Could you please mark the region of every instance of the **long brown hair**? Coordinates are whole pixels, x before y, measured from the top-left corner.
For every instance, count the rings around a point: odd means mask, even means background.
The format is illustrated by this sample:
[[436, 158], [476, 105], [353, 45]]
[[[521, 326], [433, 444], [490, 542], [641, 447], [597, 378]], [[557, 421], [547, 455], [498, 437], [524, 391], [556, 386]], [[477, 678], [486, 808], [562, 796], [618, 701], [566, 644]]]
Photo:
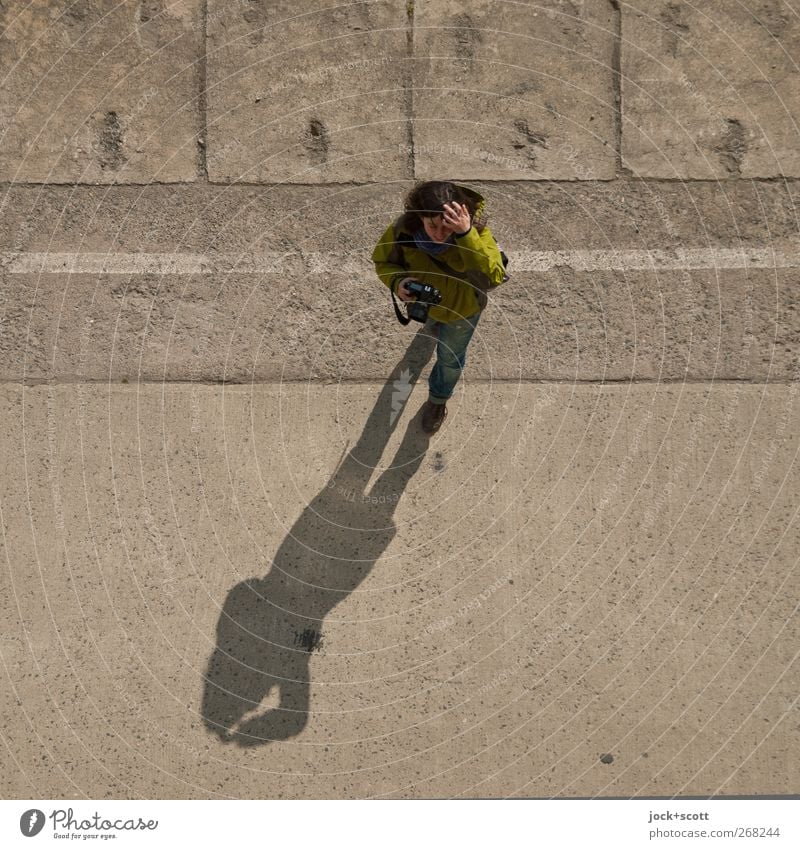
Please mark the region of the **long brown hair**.
[[409, 191], [404, 200], [404, 206], [405, 212], [403, 218], [404, 225], [414, 231], [423, 227], [422, 216], [429, 217], [443, 213], [443, 205], [454, 201], [463, 204], [468, 208], [473, 224], [480, 233], [487, 224], [486, 216], [482, 214], [479, 219], [475, 218], [478, 202], [473, 196], [466, 193], [457, 185], [448, 181], [426, 181], [417, 184]]

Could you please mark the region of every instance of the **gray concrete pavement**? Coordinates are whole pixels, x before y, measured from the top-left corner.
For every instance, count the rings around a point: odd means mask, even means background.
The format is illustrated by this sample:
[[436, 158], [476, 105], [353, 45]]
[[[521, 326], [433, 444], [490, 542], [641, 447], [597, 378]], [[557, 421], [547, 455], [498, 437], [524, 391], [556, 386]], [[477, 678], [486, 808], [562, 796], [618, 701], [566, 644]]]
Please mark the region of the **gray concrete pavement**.
[[[5, 472], [0, 493], [0, 793], [9, 798], [252, 798], [761, 795], [798, 793], [798, 358], [797, 7], [794, 0], [705, 4], [580, 0], [332, 3], [196, 0], [37, 3], [0, 6], [0, 452]], [[368, 256], [415, 178], [467, 181], [486, 196], [493, 231], [511, 258], [510, 277], [483, 315], [445, 425], [430, 442], [418, 429], [433, 341], [397, 324]]]
[[415, 176], [420, 179], [568, 180], [607, 179], [614, 177], [614, 105], [612, 101], [614, 18], [611, 4], [604, 0], [529, 5], [500, 2], [473, 4], [422, 1], [414, 3], [413, 145]]
[[55, 4], [42, 0], [4, 5], [0, 10], [0, 73], [4, 94], [0, 108], [0, 180], [14, 182], [73, 183], [121, 183], [174, 182], [194, 180], [198, 170], [198, 135], [200, 131], [197, 83], [200, 75], [201, 27], [201, 0], [172, 0], [168, 3], [75, 0], [68, 4]]
[[40, 386], [3, 388], [3, 556], [14, 568], [3, 579], [4, 665], [3, 725], [16, 760], [4, 770], [2, 792], [11, 796], [411, 797], [785, 793], [797, 785], [797, 615], [798, 479], [797, 386], [651, 387], [501, 387], [469, 382], [431, 445], [418, 432], [419, 385], [392, 426], [391, 382], [385, 387]]
[[208, 73], [208, 176], [215, 181], [326, 183], [354, 180], [382, 180], [409, 176], [410, 158], [405, 149], [408, 138], [404, 76], [408, 72], [406, 4], [391, 2], [320, 3], [315, 0], [246, 3], [210, 0], [207, 51]]
[[[97, 189], [8, 189], [3, 197], [0, 236], [5, 291], [4, 334], [0, 343], [0, 374], [4, 380], [307, 380], [383, 380], [410, 337], [396, 322], [388, 292], [375, 275], [368, 256], [387, 223], [401, 211], [405, 182], [389, 186], [325, 187], [194, 187], [177, 194], [169, 187]], [[790, 380], [799, 339], [796, 279], [800, 262], [795, 189], [778, 184], [618, 184], [484, 184], [491, 224], [511, 258], [511, 281], [497, 291], [469, 353], [471, 376], [489, 380]], [[619, 263], [601, 254], [590, 271], [560, 259], [544, 272], [535, 269], [527, 254], [584, 250], [623, 253]], [[68, 261], [46, 259], [64, 253], [101, 259], [111, 274], [71, 273]], [[704, 263], [677, 260], [662, 267], [647, 251], [698, 250]], [[784, 253], [790, 267], [780, 267], [771, 253]], [[33, 273], [36, 263], [48, 261], [47, 273]], [[644, 254], [635, 261], [625, 258], [625, 252]]]
[[622, 95], [624, 104], [623, 161], [635, 175], [690, 179], [722, 179], [732, 176], [755, 177], [800, 176], [800, 158], [797, 141], [800, 106], [800, 9], [795, 2], [776, 1], [736, 3], [714, 0], [699, 5], [661, 0], [637, 0], [622, 3]]

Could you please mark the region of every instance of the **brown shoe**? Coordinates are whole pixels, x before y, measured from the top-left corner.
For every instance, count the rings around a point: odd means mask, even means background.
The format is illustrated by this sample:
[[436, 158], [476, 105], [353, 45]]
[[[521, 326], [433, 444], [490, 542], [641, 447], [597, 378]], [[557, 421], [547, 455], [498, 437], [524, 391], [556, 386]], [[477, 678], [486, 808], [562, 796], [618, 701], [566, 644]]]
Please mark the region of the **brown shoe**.
[[447, 414], [446, 404], [435, 404], [427, 400], [423, 408], [422, 421], [422, 427], [425, 433], [432, 435], [438, 431]]

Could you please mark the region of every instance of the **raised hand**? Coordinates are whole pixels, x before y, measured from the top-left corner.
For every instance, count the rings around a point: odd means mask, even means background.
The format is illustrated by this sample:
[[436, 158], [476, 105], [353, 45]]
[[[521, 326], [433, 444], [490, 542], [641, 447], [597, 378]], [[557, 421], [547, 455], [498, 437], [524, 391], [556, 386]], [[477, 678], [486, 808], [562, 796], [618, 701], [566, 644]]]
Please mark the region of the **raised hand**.
[[456, 202], [443, 204], [443, 221], [457, 233], [464, 233], [471, 229], [471, 219], [469, 210], [467, 206]]

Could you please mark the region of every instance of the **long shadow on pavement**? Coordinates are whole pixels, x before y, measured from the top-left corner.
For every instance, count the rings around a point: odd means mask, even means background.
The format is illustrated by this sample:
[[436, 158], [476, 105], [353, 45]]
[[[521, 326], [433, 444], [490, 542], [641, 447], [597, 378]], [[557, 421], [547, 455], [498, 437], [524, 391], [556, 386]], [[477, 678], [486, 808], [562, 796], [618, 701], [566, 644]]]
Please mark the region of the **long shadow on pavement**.
[[[296, 736], [307, 724], [310, 699], [309, 658], [318, 645], [325, 616], [364, 580], [397, 533], [392, 515], [408, 482], [422, 464], [429, 438], [421, 431], [419, 411], [410, 422], [394, 459], [367, 494], [366, 486], [400, 417], [399, 413], [434, 350], [435, 340], [423, 325], [383, 388], [356, 445], [348, 452], [320, 493], [311, 501], [277, 550], [268, 575], [239, 582], [228, 594], [217, 625], [217, 645], [208, 663], [201, 711], [206, 728], [221, 738], [248, 747]], [[261, 703], [276, 688], [279, 694], [279, 706], [261, 709]]]

